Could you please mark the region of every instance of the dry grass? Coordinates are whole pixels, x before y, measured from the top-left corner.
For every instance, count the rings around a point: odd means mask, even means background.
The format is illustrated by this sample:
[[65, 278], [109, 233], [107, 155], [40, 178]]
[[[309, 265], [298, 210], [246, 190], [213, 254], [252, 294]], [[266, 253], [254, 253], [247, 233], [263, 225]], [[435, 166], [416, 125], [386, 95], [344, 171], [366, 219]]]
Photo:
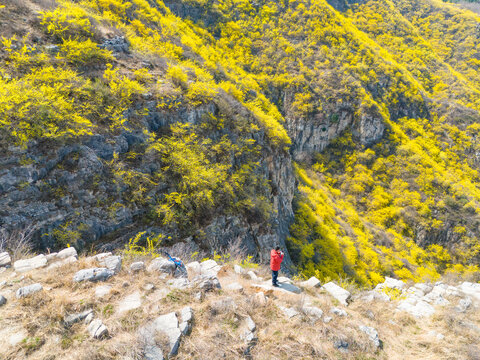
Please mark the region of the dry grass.
[[[330, 313], [331, 308], [339, 304], [321, 290], [309, 290], [299, 295], [269, 290], [266, 305], [261, 307], [251, 299], [258, 290], [248, 278], [235, 274], [231, 265], [226, 266], [219, 276], [223, 289], [229, 283], [238, 282], [244, 286], [243, 294], [223, 290], [207, 293], [201, 301], [194, 300], [197, 289], [169, 290], [166, 284], [158, 275], [142, 272], [133, 274], [128, 271], [130, 263], [138, 259], [130, 259], [124, 262], [122, 271], [106, 282], [112, 289], [109, 295], [99, 299], [95, 297], [95, 287], [102, 284], [87, 283], [75, 284], [72, 280], [75, 271], [95, 265], [82, 258], [78, 262], [50, 271], [43, 269], [26, 274], [22, 280], [20, 275], [12, 276], [12, 269], [0, 274], [0, 281], [7, 280], [10, 285], [0, 290], [9, 300], [0, 313], [0, 358], [8, 360], [37, 359], [89, 359], [140, 359], [142, 345], [136, 335], [139, 328], [160, 315], [179, 310], [186, 305], [193, 306], [195, 317], [192, 335], [183, 339], [177, 359], [397, 359], [478, 359], [478, 352], [480, 315], [474, 308], [461, 315], [453, 310], [458, 299], [451, 299], [451, 306], [445, 308], [429, 319], [416, 319], [402, 312], [395, 312], [395, 303], [354, 301], [347, 309], [348, 317], [339, 317]], [[80, 312], [87, 309], [93, 309], [96, 317], [101, 319], [109, 330], [109, 336], [103, 340], [91, 340], [82, 321], [66, 329], [62, 322], [65, 315]], [[246, 355], [247, 345], [241, 338], [246, 316], [251, 316], [257, 326], [256, 335], [259, 339]], [[117, 311], [120, 300], [137, 291], [142, 295], [142, 307], [122, 314]], [[44, 287], [42, 293], [17, 301], [14, 295], [17, 288], [40, 281]], [[321, 308], [326, 316], [330, 316], [334, 319], [326, 325], [321, 319], [315, 322], [300, 312], [306, 303]], [[360, 324], [376, 328], [383, 343], [383, 350], [377, 351], [367, 336], [357, 329]], [[236, 310], [213, 311], [211, 304], [225, 297], [232, 297], [236, 305]], [[7, 344], [9, 336], [17, 331], [24, 331], [24, 341], [12, 347]], [[301, 314], [288, 320], [277, 305], [296, 308]], [[341, 340], [349, 344], [349, 353], [340, 353], [333, 344]], [[430, 334], [431, 330], [446, 336], [443, 341]], [[150, 283], [155, 288], [145, 290]]]

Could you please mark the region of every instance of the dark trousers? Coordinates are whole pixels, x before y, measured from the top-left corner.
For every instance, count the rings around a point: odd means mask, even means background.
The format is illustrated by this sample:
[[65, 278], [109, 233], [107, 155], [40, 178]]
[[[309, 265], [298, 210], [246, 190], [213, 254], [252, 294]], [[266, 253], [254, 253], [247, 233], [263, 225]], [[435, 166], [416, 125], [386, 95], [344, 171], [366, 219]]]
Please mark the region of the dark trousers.
[[272, 269], [272, 283], [273, 285], [277, 285], [278, 283], [277, 279], [278, 277], [278, 271], [273, 271]]

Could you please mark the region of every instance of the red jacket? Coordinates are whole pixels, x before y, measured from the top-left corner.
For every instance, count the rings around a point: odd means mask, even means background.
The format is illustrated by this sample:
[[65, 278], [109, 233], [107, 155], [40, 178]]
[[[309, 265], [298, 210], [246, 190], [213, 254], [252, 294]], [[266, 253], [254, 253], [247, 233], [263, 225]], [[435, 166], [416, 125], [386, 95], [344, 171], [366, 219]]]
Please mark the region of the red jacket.
[[281, 266], [282, 260], [283, 262], [284, 255], [279, 253], [274, 249], [272, 249], [271, 252], [271, 257], [270, 266], [272, 271], [279, 271]]

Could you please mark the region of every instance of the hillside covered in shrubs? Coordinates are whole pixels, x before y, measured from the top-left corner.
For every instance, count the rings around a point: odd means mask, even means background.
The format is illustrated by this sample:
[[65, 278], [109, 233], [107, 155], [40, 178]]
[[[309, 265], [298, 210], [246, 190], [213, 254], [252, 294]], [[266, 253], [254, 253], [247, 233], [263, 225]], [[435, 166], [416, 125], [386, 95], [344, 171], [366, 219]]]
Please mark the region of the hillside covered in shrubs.
[[229, 0], [3, 0], [0, 6], [0, 232], [0, 251], [17, 252], [17, 234], [27, 234], [26, 246], [36, 250], [59, 249], [69, 244], [82, 251], [122, 249], [130, 238], [139, 244], [211, 254], [236, 242], [259, 262], [267, 263], [269, 249], [277, 243], [288, 250], [285, 269], [324, 281], [342, 278], [370, 287], [384, 281], [386, 276], [415, 281], [437, 280], [443, 274], [478, 280], [480, 257], [480, 185], [478, 132], [480, 128], [480, 16], [458, 5], [437, 0], [375, 0], [355, 2], [316, 0], [269, 1]]

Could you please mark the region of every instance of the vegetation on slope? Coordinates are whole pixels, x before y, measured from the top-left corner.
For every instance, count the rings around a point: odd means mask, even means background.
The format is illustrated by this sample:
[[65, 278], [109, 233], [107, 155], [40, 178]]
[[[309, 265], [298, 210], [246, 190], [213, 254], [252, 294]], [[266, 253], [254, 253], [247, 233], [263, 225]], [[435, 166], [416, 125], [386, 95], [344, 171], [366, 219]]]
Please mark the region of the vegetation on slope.
[[[30, 34], [4, 36], [0, 56], [0, 145], [6, 150], [11, 143], [24, 147], [41, 140], [57, 146], [97, 133], [112, 137], [122, 133], [141, 132], [149, 141], [104, 162], [118, 191], [109, 198], [99, 200], [114, 212], [120, 208], [144, 209], [149, 222], [173, 229], [183, 236], [195, 233], [217, 214], [237, 214], [267, 226], [274, 208], [268, 196], [273, 192], [268, 178], [259, 170], [263, 154], [273, 151], [278, 154], [296, 151], [286, 129], [290, 122], [322, 124], [326, 131], [346, 114], [352, 118], [355, 134], [346, 133], [312, 163], [298, 164], [297, 172], [300, 182], [289, 246], [292, 256], [305, 275], [317, 274], [321, 278], [351, 277], [362, 284], [375, 284], [388, 274], [405, 279], [437, 278], [444, 271], [473, 272], [479, 260], [478, 229], [480, 196], [476, 137], [480, 115], [480, 89], [477, 15], [436, 0], [366, 1], [340, 14], [324, 0], [301, 0], [277, 2], [237, 0], [168, 2], [137, 0], [61, 0], [38, 13]], [[165, 116], [188, 109], [202, 113], [200, 123], [171, 125], [168, 130], [148, 128], [144, 120], [155, 111]], [[387, 124], [385, 139], [369, 148], [363, 146], [373, 141], [359, 140], [363, 120], [371, 118]], [[130, 53], [128, 58], [115, 53], [104, 46], [105, 34], [125, 37]], [[0, 9], [0, 17], [17, 11], [14, 1]], [[185, 11], [174, 14], [177, 3]], [[268, 143], [259, 141], [265, 135]]]

